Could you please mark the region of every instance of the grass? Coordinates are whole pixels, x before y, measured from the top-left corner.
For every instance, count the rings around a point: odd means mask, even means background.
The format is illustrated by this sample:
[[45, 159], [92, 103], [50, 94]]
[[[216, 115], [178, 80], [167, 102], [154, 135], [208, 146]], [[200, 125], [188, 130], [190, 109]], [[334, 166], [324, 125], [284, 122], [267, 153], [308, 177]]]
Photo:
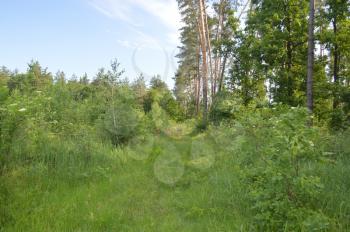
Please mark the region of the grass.
[[[236, 196], [232, 194], [234, 188], [239, 188], [236, 176], [228, 173], [235, 170], [219, 169], [215, 167], [203, 170], [191, 165], [191, 138], [186, 136], [180, 137], [178, 129], [174, 129], [177, 135], [171, 138], [171, 130], [166, 134], [157, 136], [150, 154], [139, 159], [134, 158], [128, 154], [127, 149], [121, 150], [114, 150], [105, 154], [107, 162], [100, 161], [85, 168], [72, 169], [60, 167], [60, 171], [53, 173], [47, 168], [47, 164], [38, 162], [34, 165], [25, 165], [11, 170], [1, 177], [4, 182], [8, 192], [5, 205], [6, 213], [8, 217], [1, 231], [177, 231], [238, 231], [244, 223]], [[161, 158], [180, 157], [175, 163], [162, 163]], [[161, 168], [155, 168], [158, 162]]]
[[349, 199], [350, 187], [350, 160], [346, 159], [331, 166], [326, 166], [320, 167], [321, 171], [321, 175], [325, 184], [325, 188], [322, 194], [322, 206], [328, 214], [333, 216], [335, 223], [338, 228], [338, 231], [350, 231], [350, 203]]
[[[99, 153], [99, 158], [92, 157], [89, 165], [80, 165], [76, 168], [68, 164], [55, 166], [59, 169], [53, 173], [46, 161], [22, 165], [11, 169], [0, 177], [1, 196], [0, 231], [252, 231], [252, 216], [246, 192], [239, 178], [240, 167], [238, 165], [239, 152], [227, 152], [227, 146], [221, 145], [210, 150], [218, 136], [211, 137], [205, 134], [189, 136], [185, 128], [171, 128], [165, 133], [152, 138], [152, 145], [146, 142], [139, 144], [135, 143], [128, 148], [116, 149], [108, 145], [98, 144], [90, 147], [89, 154]], [[324, 178], [326, 188], [323, 195], [322, 207], [341, 222], [337, 228], [344, 232], [349, 230], [349, 191], [349, 163], [343, 162], [335, 168], [320, 167], [319, 171]], [[194, 143], [197, 147], [204, 147], [200, 154], [193, 155], [192, 148]], [[78, 156], [79, 150], [67, 149], [62, 152], [68, 157], [71, 151]], [[238, 138], [234, 143], [240, 143]], [[69, 158], [64, 162], [71, 162]], [[172, 131], [176, 132], [174, 137]]]

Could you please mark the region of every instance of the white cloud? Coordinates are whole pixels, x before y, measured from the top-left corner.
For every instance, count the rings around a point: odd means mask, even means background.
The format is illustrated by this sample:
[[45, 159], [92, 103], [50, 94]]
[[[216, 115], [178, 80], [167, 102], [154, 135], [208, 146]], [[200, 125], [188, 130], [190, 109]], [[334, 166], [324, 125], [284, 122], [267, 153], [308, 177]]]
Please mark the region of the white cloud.
[[132, 42], [128, 40], [117, 40], [117, 43], [124, 47], [128, 48], [132, 48], [133, 49], [137, 47], [137, 45], [136, 45]]
[[108, 17], [114, 19], [118, 19], [128, 23], [129, 24], [134, 27], [141, 27], [144, 23], [142, 18], [140, 18], [138, 14], [140, 10], [156, 18], [165, 26], [167, 30], [166, 34], [168, 37], [168, 42], [174, 45], [179, 41], [175, 38], [179, 36], [178, 30], [181, 24], [181, 18], [179, 13], [177, 4], [176, 0], [90, 0], [90, 5], [94, 7], [98, 11]]
[[[150, 77], [154, 74], [158, 73], [162, 75], [170, 86], [174, 84], [172, 78], [177, 67], [177, 62], [175, 57], [179, 43], [179, 29], [181, 26], [181, 19], [176, 0], [89, 0], [89, 4], [99, 12], [109, 18], [124, 22], [126, 26], [126, 32], [123, 27], [121, 30], [109, 28], [108, 33], [117, 39], [115, 40], [118, 45], [127, 48], [130, 56], [129, 64], [132, 75], [137, 75], [142, 72], [146, 77]], [[147, 24], [148, 22], [153, 24]]]
[[90, 0], [88, 3], [98, 11], [108, 17], [114, 19], [119, 19], [124, 21], [134, 26], [141, 26], [141, 24], [135, 21], [135, 20], [132, 16], [132, 6], [128, 0]]
[[180, 25], [181, 18], [179, 13], [177, 4], [176, 0], [128, 0], [134, 2], [140, 7], [147, 11], [149, 13], [157, 17], [167, 26], [171, 29], [174, 30], [178, 30], [178, 29]]
[[89, 4], [92, 6], [98, 11], [106, 16], [110, 18], [113, 18], [114, 17], [112, 13], [112, 12], [109, 11], [100, 7], [99, 5], [91, 1]]
[[[116, 42], [120, 45], [127, 48], [134, 49], [141, 49], [146, 48], [156, 50], [162, 50], [164, 49], [158, 39], [130, 26], [130, 30], [138, 36], [124, 36], [124, 39], [117, 39]], [[105, 29], [107, 33], [112, 34], [112, 36], [118, 37], [120, 35], [117, 33], [109, 29]]]

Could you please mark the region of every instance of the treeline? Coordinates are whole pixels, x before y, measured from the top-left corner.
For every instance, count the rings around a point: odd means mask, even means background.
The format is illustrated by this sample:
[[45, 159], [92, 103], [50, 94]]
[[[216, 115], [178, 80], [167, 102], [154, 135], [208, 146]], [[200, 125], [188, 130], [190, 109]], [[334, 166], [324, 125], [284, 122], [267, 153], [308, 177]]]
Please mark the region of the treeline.
[[[350, 3], [346, 0], [325, 0], [316, 2], [314, 15], [309, 13], [312, 9], [313, 1], [301, 0], [260, 0], [244, 1], [222, 0], [207, 2], [203, 0], [177, 0], [181, 12], [184, 25], [181, 29], [181, 40], [182, 44], [178, 56], [180, 63], [176, 76], [175, 94], [178, 100], [185, 109], [187, 115], [200, 115], [205, 118], [217, 99], [230, 98], [234, 95], [236, 100], [240, 100], [244, 105], [257, 104], [269, 106], [275, 103], [281, 103], [291, 106], [306, 106], [307, 98], [307, 68], [311, 68], [309, 74], [311, 78], [309, 94], [310, 104], [309, 109], [313, 110], [316, 120], [328, 122], [332, 127], [343, 128], [349, 121], [350, 99]], [[312, 48], [308, 54], [308, 47]]]
[[28, 65], [27, 71], [23, 73], [16, 71], [12, 71], [4, 66], [0, 67], [0, 101], [4, 103], [12, 98], [16, 96], [27, 97], [40, 93], [55, 94], [54, 89], [67, 89], [73, 100], [82, 101], [93, 99], [98, 102], [102, 96], [107, 106], [111, 105], [115, 99], [122, 96], [120, 91], [125, 88], [128, 92], [122, 93], [131, 95], [132, 99], [139, 109], [147, 113], [151, 110], [151, 106], [157, 100], [164, 111], [175, 120], [183, 120], [184, 114], [181, 110], [179, 105], [176, 101], [171, 91], [159, 75], [153, 76], [148, 84], [142, 72], [133, 82], [129, 82], [128, 78], [124, 77], [124, 69], [120, 68], [120, 64], [116, 59], [111, 62], [110, 70], [103, 68], [99, 69], [94, 77], [90, 78], [86, 73], [80, 77], [74, 74], [69, 79], [63, 71], [59, 71], [54, 75], [46, 68], [42, 68], [39, 62], [32, 60]]
[[[123, 77], [124, 72], [119, 63], [114, 59], [109, 70], [103, 68], [99, 69], [95, 77], [90, 81], [86, 74], [81, 77], [66, 78], [65, 74], [60, 71], [53, 75], [35, 61], [29, 62], [27, 71], [23, 73], [11, 71], [4, 67], [0, 68], [0, 154], [0, 168], [6, 168], [10, 164], [17, 165], [22, 162], [30, 162], [40, 160], [44, 157], [49, 157], [50, 149], [46, 151], [39, 146], [43, 143], [51, 144], [61, 140], [68, 141], [84, 141], [88, 143], [93, 138], [97, 141], [107, 142], [117, 146], [125, 144], [135, 137], [158, 131], [169, 120], [177, 121], [185, 119], [182, 110], [164, 81], [158, 76], [153, 77], [148, 84], [141, 74], [134, 82], [130, 83]], [[43, 151], [43, 157], [39, 155]]]

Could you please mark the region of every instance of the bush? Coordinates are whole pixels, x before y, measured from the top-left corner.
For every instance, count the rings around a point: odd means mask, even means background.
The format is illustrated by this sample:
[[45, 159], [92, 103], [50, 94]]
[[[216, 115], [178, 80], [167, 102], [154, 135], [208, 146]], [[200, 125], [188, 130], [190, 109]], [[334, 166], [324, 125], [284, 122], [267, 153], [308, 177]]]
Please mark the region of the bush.
[[153, 130], [158, 133], [168, 125], [168, 117], [165, 111], [159, 106], [158, 102], [154, 102], [152, 105], [152, 108], [148, 115], [151, 122], [152, 127], [151, 130]]
[[244, 129], [244, 137], [241, 146], [245, 148], [239, 150], [244, 153], [242, 154], [241, 165], [244, 169], [242, 176], [242, 182], [246, 184], [252, 204], [252, 211], [255, 215], [254, 220], [259, 231], [297, 231], [313, 229], [326, 229], [329, 225], [329, 220], [322, 212], [318, 206], [318, 202], [323, 186], [319, 176], [315, 175], [309, 167], [316, 163], [324, 161], [322, 146], [316, 146], [318, 135], [318, 129], [307, 127], [308, 115], [307, 110], [296, 108], [281, 114], [275, 114], [272, 118], [273, 110], [265, 109], [249, 111], [245, 112], [245, 117], [240, 117], [240, 122]]
[[209, 116], [210, 120], [217, 124], [222, 121], [235, 119], [236, 115], [243, 107], [242, 102], [241, 100], [230, 93], [226, 92], [219, 92], [215, 97], [213, 101], [213, 103], [211, 107]]
[[140, 132], [141, 128], [141, 117], [142, 113], [138, 111], [128, 104], [123, 103], [119, 103], [112, 107], [104, 114], [103, 121], [101, 126], [104, 134], [109, 138], [114, 145], [117, 145], [126, 143], [134, 137]]

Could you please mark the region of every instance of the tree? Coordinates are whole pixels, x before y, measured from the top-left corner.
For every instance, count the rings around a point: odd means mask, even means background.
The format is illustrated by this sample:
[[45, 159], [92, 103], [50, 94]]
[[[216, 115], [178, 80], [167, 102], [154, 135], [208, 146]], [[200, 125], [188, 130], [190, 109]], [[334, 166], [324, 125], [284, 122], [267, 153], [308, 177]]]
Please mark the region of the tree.
[[208, 42], [207, 32], [208, 26], [206, 19], [206, 13], [204, 0], [198, 0], [199, 8], [199, 23], [200, 39], [200, 43], [202, 55], [202, 74], [203, 90], [202, 88], [203, 96], [203, 119], [205, 123], [207, 119], [208, 109], [208, 76], [207, 78], [208, 72], [207, 50]]
[[52, 77], [51, 73], [47, 71], [47, 68], [42, 68], [38, 61], [36, 61], [32, 60], [28, 65], [27, 74], [27, 78], [31, 86], [30, 88], [33, 90], [41, 89], [51, 84], [52, 82]]
[[143, 74], [141, 73], [136, 80], [132, 83], [131, 87], [134, 92], [136, 96], [136, 98], [140, 106], [143, 106], [144, 104], [145, 98], [147, 93], [147, 89], [145, 79]]
[[217, 3], [214, 3], [213, 5], [215, 12], [216, 17], [214, 17], [216, 27], [214, 31], [215, 35], [215, 38], [213, 42], [214, 64], [213, 70], [214, 80], [212, 84], [212, 95], [214, 96], [217, 91], [221, 91], [223, 86], [225, 70], [228, 59], [228, 57], [232, 51], [232, 43], [234, 39], [234, 34], [237, 29], [238, 25], [238, 21], [235, 16], [233, 8], [230, 0], [221, 0]]
[[350, 5], [349, 1], [345, 0], [326, 0], [323, 8], [321, 16], [327, 20], [324, 23], [331, 26], [326, 28], [321, 35], [321, 39], [322, 41], [330, 51], [330, 61], [333, 62], [329, 64], [331, 69], [331, 73], [330, 74], [332, 77], [334, 87], [333, 88], [333, 109], [336, 109], [340, 104], [341, 92], [342, 86], [346, 78], [347, 60], [349, 59], [350, 35], [350, 18], [350, 8], [349, 10]]
[[350, 75], [349, 71], [350, 49], [350, 2], [346, 0], [325, 0], [321, 6], [319, 23], [323, 29], [318, 34], [321, 46], [326, 49], [324, 67], [329, 83], [328, 88], [331, 95], [326, 97], [328, 101], [332, 101], [332, 106], [329, 110], [329, 112], [332, 116], [331, 121], [332, 126], [339, 128], [343, 126], [350, 118], [348, 114], [347, 101], [347, 96], [350, 91], [348, 86]]
[[196, 0], [178, 0], [178, 4], [184, 26], [180, 29], [181, 33], [180, 37], [181, 41], [181, 45], [179, 48], [179, 54], [175, 57], [179, 58], [179, 66], [175, 78], [175, 87], [174, 91], [176, 98], [182, 106], [188, 109], [190, 104], [194, 103], [194, 110], [188, 110], [188, 116], [199, 115], [200, 112], [201, 96], [200, 92], [201, 88], [201, 73], [200, 66], [201, 60], [199, 39], [198, 14], [198, 5]]
[[314, 0], [310, 0], [309, 19], [308, 43], [308, 53], [307, 74], [307, 107], [308, 109], [312, 114], [313, 110], [313, 78], [314, 58], [314, 25], [315, 5]]
[[84, 75], [80, 77], [79, 82], [80, 84], [84, 84], [85, 85], [89, 84], [89, 79], [87, 73], [84, 73]]
[[56, 75], [54, 77], [54, 83], [62, 85], [64, 85], [66, 81], [66, 76], [64, 72], [62, 71], [57, 71]]
[[256, 40], [253, 45], [255, 47], [252, 51], [251, 58], [256, 60], [257, 63], [266, 64], [264, 68], [260, 66], [264, 72], [269, 74], [270, 90], [273, 94], [273, 100], [294, 106], [304, 104], [304, 99], [303, 95], [305, 88], [305, 83], [307, 56], [307, 14], [308, 10], [307, 5], [307, 1], [292, 0], [288, 1], [282, 0], [258, 0], [253, 2], [252, 11], [248, 16], [247, 25], [247, 29], [253, 32], [253, 36]]

